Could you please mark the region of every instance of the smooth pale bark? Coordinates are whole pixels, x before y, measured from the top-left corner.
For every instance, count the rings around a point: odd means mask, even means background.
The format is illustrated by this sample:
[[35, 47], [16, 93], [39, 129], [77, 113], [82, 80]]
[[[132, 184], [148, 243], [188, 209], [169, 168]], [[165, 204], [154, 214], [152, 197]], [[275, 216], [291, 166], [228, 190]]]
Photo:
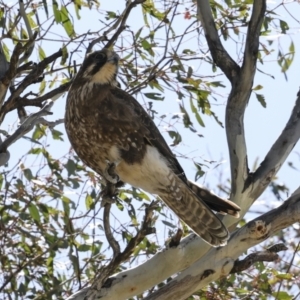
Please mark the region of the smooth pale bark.
[[[229, 274], [232, 269], [235, 260], [250, 248], [264, 241], [279, 232], [278, 231], [288, 227], [295, 223], [300, 221], [300, 186], [282, 205], [251, 221], [244, 226], [233, 233], [231, 238], [226, 246], [212, 249], [205, 255], [188, 269], [184, 271], [169, 283], [154, 293], [145, 298], [146, 300], [185, 299], [194, 292], [204, 287], [210, 282], [218, 279]], [[156, 255], [151, 264], [147, 261], [139, 266], [110, 277], [109, 282], [110, 286], [104, 287], [97, 293], [97, 297], [103, 300], [120, 300], [127, 299], [148, 289], [157, 280], [152, 277], [166, 277], [167, 271], [162, 276], [163, 268], [166, 270], [173, 269], [175, 264], [190, 263], [188, 256], [194, 253], [186, 251], [189, 247], [189, 242], [185, 241], [192, 238], [189, 236], [178, 248], [166, 249]], [[85, 294], [89, 288], [85, 288], [68, 298], [68, 300], [81, 300], [85, 299]], [[85, 300], [96, 299], [96, 294], [95, 297], [90, 297]], [[197, 250], [202, 253], [201, 248]]]

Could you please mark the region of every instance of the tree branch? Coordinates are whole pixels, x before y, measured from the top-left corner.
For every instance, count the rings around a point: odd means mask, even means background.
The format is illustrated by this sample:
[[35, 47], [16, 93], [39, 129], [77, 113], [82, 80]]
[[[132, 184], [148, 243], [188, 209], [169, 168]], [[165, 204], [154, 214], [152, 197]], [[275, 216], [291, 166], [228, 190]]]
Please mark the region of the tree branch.
[[[108, 278], [113, 271], [123, 262], [129, 259], [137, 245], [144, 239], [147, 235], [155, 233], [155, 228], [151, 227], [152, 224], [153, 212], [157, 207], [158, 201], [152, 201], [150, 205], [146, 207], [144, 219], [142, 225], [140, 229], [137, 233], [129, 242], [123, 252], [119, 253], [114, 248], [114, 254], [117, 253], [107, 266], [106, 266], [101, 270], [101, 274], [97, 277], [91, 287], [88, 287], [81, 290], [66, 299], [68, 300], [90, 300], [102, 298], [102, 291], [108, 289], [115, 283], [115, 277]], [[105, 206], [109, 204], [106, 202]]]
[[[223, 247], [213, 248], [208, 253], [189, 268], [180, 273], [177, 277], [168, 283], [156, 292], [148, 296], [145, 300], [150, 300], [177, 299], [179, 300], [188, 298], [192, 293], [204, 287], [210, 282], [217, 280], [221, 277], [227, 276], [234, 267], [234, 261], [241, 255], [250, 248], [258, 244], [277, 233], [278, 231], [288, 227], [295, 223], [300, 221], [300, 190], [289, 198], [279, 207], [270, 211], [251, 221], [244, 226], [233, 233], [227, 245]], [[201, 279], [207, 270], [211, 270], [208, 278]], [[271, 247], [269, 251], [278, 252], [275, 250], [284, 249], [279, 247], [276, 249]], [[113, 299], [114, 298], [104, 297], [103, 300]], [[134, 284], [139, 285], [140, 282]]]
[[241, 272], [247, 269], [255, 263], [258, 262], [262, 262], [266, 261], [269, 262], [277, 260], [279, 257], [277, 253], [281, 251], [289, 249], [282, 243], [278, 244], [274, 245], [266, 250], [253, 253], [252, 253], [242, 260], [236, 260], [232, 269], [230, 272], [230, 274], [234, 273]]
[[253, 9], [247, 34], [247, 38], [243, 65], [239, 77], [233, 82], [231, 92], [228, 99], [226, 110], [226, 130], [231, 166], [231, 200], [235, 202], [241, 207], [242, 215], [249, 209], [249, 201], [244, 200], [248, 197], [244, 194], [243, 196], [245, 182], [248, 176], [248, 169], [247, 152], [244, 128], [244, 113], [251, 94], [256, 65], [258, 51], [260, 31], [266, 8], [265, 0], [256, 0], [254, 2]]
[[[0, 123], [2, 122], [6, 114], [7, 113], [12, 110], [16, 109], [18, 106], [18, 98], [23, 91], [31, 84], [35, 82], [38, 77], [42, 74], [47, 65], [51, 63], [57, 59], [58, 57], [62, 56], [62, 51], [60, 48], [60, 50], [46, 58], [36, 65], [32, 70], [24, 79], [20, 85], [18, 87], [12, 94], [1, 108], [0, 111]], [[7, 73], [8, 73], [4, 78], [3, 80], [11, 79], [13, 78], [17, 70], [11, 60], [10, 67], [10, 68]], [[12, 66], [15, 68], [11, 71]], [[9, 80], [7, 84], [11, 83], [10, 82]], [[11, 73], [13, 76], [10, 76]], [[17, 44], [16, 49], [18, 45], [19, 44]], [[18, 46], [21, 47], [23, 46]]]
[[125, 10], [120, 18], [121, 22], [118, 29], [114, 34], [113, 36], [108, 42], [105, 46], [105, 48], [110, 48], [114, 43], [117, 39], [121, 33], [125, 28], [127, 19], [130, 14], [131, 10], [136, 6], [146, 1], [147, 0], [136, 0], [132, 2], [130, 0], [126, 2], [128, 3], [128, 4]]
[[211, 10], [210, 4], [208, 0], [197, 0], [198, 16], [202, 24], [205, 34], [206, 39], [209, 47], [210, 52], [214, 61], [217, 65], [224, 73], [231, 83], [234, 81], [234, 78], [239, 75], [240, 69], [238, 65], [231, 57], [225, 49], [222, 44], [219, 37]]
[[[281, 230], [290, 226], [296, 222], [300, 221], [300, 188], [298, 188], [289, 199], [288, 199], [279, 207], [251, 221], [233, 234], [226, 247], [214, 248], [192, 266], [159, 290], [146, 298], [147, 300], [174, 299], [180, 300], [188, 298], [192, 292], [204, 287], [210, 282], [218, 279], [222, 276], [227, 276], [233, 268], [236, 259], [251, 247], [260, 243]], [[168, 277], [180, 271], [180, 268], [187, 267], [191, 264], [189, 258], [198, 251], [202, 253], [202, 246], [209, 245], [204, 243], [199, 247], [191, 248], [192, 241], [195, 237], [189, 236], [183, 240], [180, 246], [163, 250], [147, 261], [139, 266], [119, 273], [109, 278], [112, 283], [110, 287], [103, 287], [97, 296], [102, 296], [101, 300], [127, 299], [141, 293], [150, 288], [156, 285]], [[275, 245], [266, 250], [270, 252], [277, 252], [284, 250], [284, 246]], [[79, 300], [83, 299], [81, 296], [76, 298], [68, 298]], [[164, 271], [171, 269], [172, 273]]]
[[257, 170], [252, 174], [251, 174], [246, 182], [245, 189], [250, 187], [251, 195], [251, 199], [257, 199], [264, 190], [266, 186], [268, 186], [271, 181], [283, 164], [286, 159], [298, 141], [300, 137], [300, 92], [298, 92], [296, 101], [290, 117], [285, 127], [282, 132], [269, 151]]
[[10, 146], [26, 134], [31, 130], [32, 130], [35, 125], [44, 121], [46, 121], [41, 117], [53, 114], [50, 110], [54, 103], [52, 100], [48, 100], [45, 104], [43, 108], [39, 111], [30, 115], [26, 118], [25, 119], [20, 126], [11, 136], [7, 137], [5, 141], [0, 143], [0, 166], [1, 166], [5, 165], [8, 161], [10, 157], [9, 153], [7, 150], [9, 146]]
[[[23, 47], [21, 43], [17, 43], [12, 54], [8, 69], [4, 76], [1, 78], [0, 85], [0, 108], [2, 108], [6, 93], [9, 86], [16, 74], [18, 65], [19, 57], [21, 54], [25, 49], [25, 47]], [[4, 56], [4, 52], [2, 55]]]
[[117, 31], [116, 31], [112, 37], [105, 46], [105, 48], [110, 48], [114, 43], [125, 28], [125, 26], [127, 19], [130, 14], [131, 10], [136, 6], [146, 1], [147, 0], [136, 0], [132, 2], [132, 0], [129, 0], [127, 5], [123, 13], [122, 14], [114, 24], [107, 30], [103, 33], [103, 35], [92, 41], [89, 45], [87, 49], [86, 54], [90, 53], [94, 45], [101, 41], [105, 41], [107, 38], [108, 33], [110, 32], [118, 27]]
[[[72, 83], [72, 80], [59, 86], [58, 88], [54, 89], [47, 93], [42, 96], [34, 98], [34, 99], [23, 98], [19, 97], [17, 105], [20, 106], [24, 107], [27, 106], [35, 106], [40, 107], [42, 106], [44, 101], [51, 98], [54, 101], [58, 98], [64, 93], [68, 91]], [[11, 107], [9, 111], [13, 110], [15, 108]]]

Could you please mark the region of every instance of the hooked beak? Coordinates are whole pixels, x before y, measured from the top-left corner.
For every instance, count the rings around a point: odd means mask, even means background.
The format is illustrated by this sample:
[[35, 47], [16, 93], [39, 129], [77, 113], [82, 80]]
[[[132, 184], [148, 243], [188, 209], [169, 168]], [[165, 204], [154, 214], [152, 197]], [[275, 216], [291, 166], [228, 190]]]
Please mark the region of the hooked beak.
[[120, 58], [118, 54], [114, 52], [113, 53], [107, 60], [109, 62], [111, 62], [115, 64], [118, 64]]

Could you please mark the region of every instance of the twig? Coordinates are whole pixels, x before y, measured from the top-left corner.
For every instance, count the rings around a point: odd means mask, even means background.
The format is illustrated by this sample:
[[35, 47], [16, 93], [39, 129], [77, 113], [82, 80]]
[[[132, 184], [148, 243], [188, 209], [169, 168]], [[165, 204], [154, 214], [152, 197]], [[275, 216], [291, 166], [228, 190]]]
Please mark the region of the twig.
[[125, 26], [128, 17], [132, 9], [139, 4], [140, 4], [146, 1], [147, 0], [136, 0], [132, 2], [131, 3], [131, 0], [127, 1], [128, 4], [124, 11], [115, 23], [107, 30], [103, 33], [103, 35], [92, 41], [89, 45], [86, 51], [86, 54], [90, 53], [94, 45], [99, 42], [107, 40], [107, 36], [109, 32], [116, 29], [118, 27], [117, 31], [116, 31], [112, 37], [105, 46], [104, 48], [110, 48], [117, 39], [121, 33], [126, 27]]
[[[291, 267], [295, 258], [297, 252], [298, 252], [300, 244], [300, 242], [298, 242], [298, 244], [294, 252], [289, 265], [287, 270], [286, 273], [289, 273]], [[278, 288], [275, 300], [279, 298], [278, 297], [282, 284], [282, 281], [281, 281]]]
[[28, 116], [20, 126], [12, 135], [5, 139], [5, 141], [0, 144], [0, 166], [5, 165], [8, 161], [10, 156], [8, 150], [7, 152], [8, 147], [14, 143], [19, 139], [22, 137], [31, 130], [33, 129], [33, 127], [41, 121], [41, 117], [53, 114], [49, 111], [53, 105], [54, 104], [52, 100], [48, 100], [40, 111], [36, 113], [34, 113]]
[[257, 262], [261, 262], [265, 261], [269, 262], [277, 260], [279, 257], [277, 253], [281, 251], [289, 249], [282, 243], [281, 243], [274, 245], [266, 250], [265, 251], [261, 251], [254, 253], [252, 253], [242, 260], [236, 260], [232, 269], [230, 272], [230, 274], [241, 272], [247, 269], [252, 265]]
[[[34, 98], [35, 99], [30, 99], [23, 97], [18, 99], [18, 105], [21, 106], [25, 107], [26, 106], [34, 106], [41, 107], [43, 104], [43, 102], [51, 98], [53, 102], [54, 101], [69, 89], [70, 85], [72, 84], [72, 80], [68, 82], [63, 84], [57, 88], [50, 91], [42, 96]], [[9, 112], [10, 111], [14, 109], [15, 108], [10, 108]]]
[[180, 241], [182, 237], [183, 233], [182, 229], [178, 229], [175, 235], [173, 236], [172, 237], [170, 242], [169, 243], [169, 247], [177, 247], [180, 243]]
[[[137, 233], [130, 241], [123, 252], [119, 253], [112, 259], [108, 265], [101, 269], [101, 273], [95, 280], [91, 287], [85, 288], [68, 298], [66, 300], [77, 299], [99, 299], [98, 295], [102, 288], [109, 288], [114, 281], [114, 277], [108, 278], [122, 262], [126, 261], [130, 256], [134, 250], [137, 245], [143, 240], [145, 236], [150, 234], [155, 233], [155, 228], [151, 227], [153, 212], [157, 207], [158, 201], [152, 201], [146, 209], [144, 219], [141, 228]], [[106, 203], [105, 207], [110, 204]]]
[[114, 201], [116, 190], [116, 189], [115, 185], [107, 182], [105, 189], [106, 190], [102, 192], [106, 194], [102, 197], [102, 202], [104, 202], [103, 222], [105, 234], [108, 242], [111, 247], [113, 251], [113, 257], [112, 262], [120, 253], [120, 246], [118, 242], [115, 239], [111, 231], [110, 222], [110, 213], [111, 205]]
[[197, 0], [198, 15], [203, 27], [210, 51], [214, 61], [217, 65], [224, 73], [231, 82], [232, 82], [234, 78], [238, 75], [240, 68], [234, 60], [230, 56], [223, 46], [220, 40], [216, 27], [212, 13], [210, 5], [208, 0]]
[[39, 123], [48, 127], [49, 127], [50, 130], [54, 128], [56, 126], [60, 124], [63, 124], [64, 123], [64, 119], [62, 118], [63, 119], [59, 119], [55, 121], [48, 121], [43, 118], [40, 118], [39, 121]]
[[[58, 57], [62, 56], [62, 51], [60, 48], [60, 50], [53, 54], [43, 60], [33, 68], [31, 72], [26, 76], [22, 82], [14, 92], [13, 92], [5, 103], [0, 110], [0, 121], [2, 122], [6, 114], [7, 113], [12, 110], [16, 109], [19, 105], [18, 104], [18, 98], [21, 94], [30, 84], [34, 83], [37, 78], [42, 74], [47, 65], [51, 63], [57, 59]], [[16, 67], [13, 73], [13, 75], [15, 75], [16, 69]], [[10, 69], [6, 72], [10, 74]], [[12, 65], [12, 61], [10, 67], [11, 68], [13, 64]], [[6, 76], [7, 78], [8, 74], [6, 74], [5, 78]], [[10, 80], [8, 83], [9, 84]]]

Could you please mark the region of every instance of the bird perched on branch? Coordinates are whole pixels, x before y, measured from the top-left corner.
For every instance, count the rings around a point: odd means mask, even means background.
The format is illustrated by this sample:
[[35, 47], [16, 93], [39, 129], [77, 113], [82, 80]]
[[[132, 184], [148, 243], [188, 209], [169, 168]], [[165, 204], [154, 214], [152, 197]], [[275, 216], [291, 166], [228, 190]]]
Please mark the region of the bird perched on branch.
[[175, 213], [179, 217], [201, 237], [207, 242], [214, 246], [224, 245], [229, 237], [228, 231], [224, 225], [211, 210], [238, 216], [239, 207], [230, 201], [222, 199], [202, 188], [187, 180], [182, 168], [154, 123], [151, 118], [135, 98], [118, 87], [116, 79], [118, 70], [119, 56], [114, 52], [106, 49], [89, 54], [84, 61], [69, 91], [66, 105], [65, 122], [66, 130], [73, 148], [82, 161], [109, 182], [115, 184], [120, 180], [124, 182], [153, 194], [157, 194]]

